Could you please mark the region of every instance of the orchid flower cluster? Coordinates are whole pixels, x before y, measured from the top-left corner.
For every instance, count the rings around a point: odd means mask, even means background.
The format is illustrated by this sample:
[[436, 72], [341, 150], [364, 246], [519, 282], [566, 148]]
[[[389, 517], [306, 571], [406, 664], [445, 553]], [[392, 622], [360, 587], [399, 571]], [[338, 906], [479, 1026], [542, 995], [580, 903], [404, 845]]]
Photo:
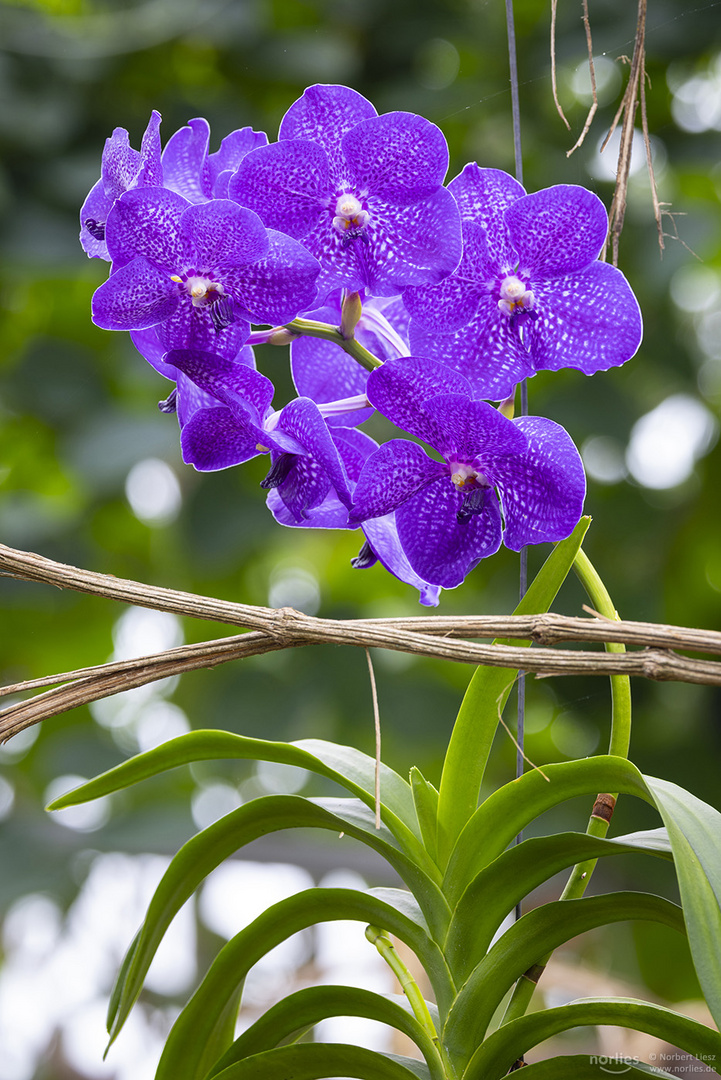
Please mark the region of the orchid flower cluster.
[[[580, 186], [560, 185], [531, 194], [503, 171], [469, 164], [445, 187], [449, 152], [442, 131], [426, 119], [404, 111], [379, 115], [369, 101], [347, 86], [319, 85], [307, 89], [283, 117], [276, 143], [248, 128], [233, 132], [210, 154], [208, 123], [197, 118], [175, 133], [161, 152], [159, 113], [153, 112], [138, 152], [130, 147], [127, 131], [116, 128], [103, 153], [102, 174], [81, 209], [81, 242], [88, 255], [111, 262], [110, 276], [92, 298], [93, 321], [103, 329], [129, 331], [136, 349], [174, 386], [159, 408], [178, 417], [183, 459], [199, 470], [227, 469], [262, 454], [271, 460], [263, 485], [275, 520], [293, 528], [362, 529], [365, 539], [353, 565], [362, 569], [379, 561], [395, 576], [419, 589], [421, 604], [437, 605], [441, 588], [455, 588], [481, 560], [500, 549], [566, 539], [581, 517], [586, 482], [580, 456], [566, 430], [543, 416], [512, 417], [515, 386], [538, 371], [572, 367], [589, 374], [625, 363], [640, 345], [642, 326], [638, 304], [622, 272], [598, 259], [607, 234], [607, 214], [599, 198]], [[274, 385], [256, 368], [253, 344], [289, 344], [296, 399], [274, 410]], [[378, 444], [360, 428], [375, 409], [410, 436]]]

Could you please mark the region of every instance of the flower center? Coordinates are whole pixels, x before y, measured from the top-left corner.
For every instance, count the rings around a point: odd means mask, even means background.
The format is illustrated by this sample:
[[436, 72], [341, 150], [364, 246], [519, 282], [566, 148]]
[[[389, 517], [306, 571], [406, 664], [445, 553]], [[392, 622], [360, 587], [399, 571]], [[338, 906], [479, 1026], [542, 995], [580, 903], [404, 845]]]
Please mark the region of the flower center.
[[190, 297], [194, 307], [204, 307], [214, 303], [226, 294], [223, 286], [206, 275], [191, 273], [180, 279], [186, 292]]
[[209, 308], [209, 312], [214, 328], [218, 332], [235, 322], [236, 318], [234, 301], [232, 295], [226, 295], [225, 290], [222, 284], [212, 279], [209, 275], [190, 270], [182, 275], [172, 275], [172, 280], [180, 285], [182, 289], [190, 298], [193, 306], [197, 308]]
[[458, 523], [467, 522], [472, 516], [483, 513], [487, 494], [490, 489], [490, 484], [486, 476], [481, 471], [466, 463], [453, 462], [449, 462], [449, 467], [451, 471], [451, 480], [462, 499], [456, 515]]
[[357, 234], [367, 225], [370, 215], [356, 196], [348, 192], [344, 192], [339, 195], [336, 202], [333, 223], [334, 228], [342, 234]]
[[500, 311], [508, 318], [526, 313], [535, 319], [537, 313], [533, 312], [534, 304], [534, 293], [527, 288], [527, 284], [521, 279], [514, 275], [509, 275], [500, 283], [498, 306]]
[[451, 480], [456, 487], [461, 492], [465, 492], [473, 488], [481, 486], [487, 486], [487, 481], [484, 474], [467, 464], [455, 462], [450, 462], [449, 466], [451, 470]]

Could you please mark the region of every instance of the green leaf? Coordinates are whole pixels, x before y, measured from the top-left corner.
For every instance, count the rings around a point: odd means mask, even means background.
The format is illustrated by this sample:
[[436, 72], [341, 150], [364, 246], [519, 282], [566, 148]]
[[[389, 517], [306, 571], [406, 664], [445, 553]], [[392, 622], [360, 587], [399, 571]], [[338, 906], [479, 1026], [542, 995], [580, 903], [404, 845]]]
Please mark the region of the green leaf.
[[[539, 1011], [512, 1021], [491, 1034], [474, 1054], [464, 1074], [464, 1080], [498, 1080], [506, 1075], [511, 1065], [531, 1048], [556, 1034], [577, 1027], [593, 1025], [615, 1025], [650, 1034], [694, 1055], [712, 1067], [721, 1063], [721, 1035], [703, 1024], [667, 1008], [634, 999], [584, 999], [557, 1008]], [[624, 1061], [614, 1070], [612, 1061], [604, 1072], [622, 1071]]]
[[317, 827], [354, 837], [379, 852], [394, 867], [409, 886], [438, 937], [445, 932], [450, 914], [440, 890], [411, 859], [401, 851], [389, 830], [384, 827], [376, 831], [372, 811], [355, 799], [311, 800], [298, 796], [278, 796], [265, 796], [245, 804], [189, 840], [174, 857], [160, 882], [152, 899], [138, 940], [134, 943], [132, 956], [123, 969], [124, 982], [120, 994], [113, 997], [116, 1007], [110, 1018], [111, 1041], [115, 1038], [140, 990], [152, 958], [172, 918], [210, 872], [247, 843], [269, 833], [288, 828]]
[[[156, 748], [132, 758], [56, 799], [48, 806], [48, 810], [57, 810], [104, 796], [176, 767], [203, 760], [234, 759], [271, 761], [300, 767], [335, 781], [375, 810], [375, 761], [354, 748], [317, 740], [305, 740], [289, 743], [255, 739], [217, 730], [197, 730], [171, 740]], [[420, 835], [410, 785], [386, 765], [381, 765], [381, 817], [404, 846], [422, 861], [426, 861], [428, 871], [434, 875], [437, 871], [419, 843]]]
[[[457, 716], [445, 758], [440, 786], [438, 812], [438, 840], [439, 864], [443, 867], [467, 821], [476, 810], [483, 776], [500, 715], [518, 673], [515, 669], [478, 666], [470, 682]], [[541, 613], [548, 610], [570, 570], [591, 521], [590, 517], [582, 517], [570, 537], [556, 544], [513, 614]], [[530, 646], [531, 641], [512, 639], [498, 639], [498, 643]]]
[[216, 1016], [225, 1010], [229, 1001], [234, 1000], [240, 986], [250, 968], [270, 950], [296, 932], [319, 922], [338, 920], [353, 920], [382, 926], [406, 943], [422, 962], [436, 993], [441, 1010], [448, 1008], [454, 993], [441, 952], [422, 927], [410, 919], [391, 903], [373, 894], [350, 889], [327, 889], [315, 888], [297, 894], [270, 907], [222, 947], [195, 993], [178, 1017], [168, 1037], [156, 1075], [156, 1080], [201, 1080], [205, 1073], [202, 1068], [204, 1043], [213, 1034]]
[[367, 990], [344, 986], [319, 986], [302, 989], [280, 1001], [269, 1009], [253, 1024], [243, 1032], [213, 1068], [211, 1075], [246, 1057], [273, 1048], [299, 1031], [308, 1030], [321, 1020], [333, 1016], [360, 1016], [384, 1023], [402, 1032], [415, 1042], [423, 1054], [433, 1080], [446, 1080], [437, 1047], [413, 1014], [407, 1001], [403, 996], [382, 996]]
[[680, 932], [685, 932], [681, 908], [658, 896], [633, 892], [624, 892], [573, 900], [556, 901], [530, 911], [508, 929], [476, 967], [460, 991], [451, 1009], [442, 1034], [443, 1045], [454, 1059], [465, 1065], [480, 1044], [496, 1008], [511, 985], [542, 957], [577, 935], [593, 928], [619, 921], [637, 919], [660, 922]]
[[619, 791], [636, 795], [648, 802], [654, 802], [639, 771], [624, 758], [599, 755], [595, 757], [543, 766], [543, 771], [531, 770], [497, 790], [484, 801], [464, 828], [449, 860], [443, 886], [451, 904], [455, 903], [476, 874], [502, 853], [515, 836], [541, 813], [574, 796], [602, 791]]
[[721, 1028], [721, 813], [678, 786], [646, 775], [645, 780], [666, 826], [672, 847], [692, 956], [701, 987], [715, 1022]]
[[302, 1080], [317, 1080], [342, 1076], [370, 1080], [431, 1080], [426, 1065], [414, 1059], [378, 1053], [358, 1046], [317, 1043], [281, 1047], [255, 1055], [231, 1066], [216, 1075], [215, 1080]]
[[612, 1057], [608, 1063], [600, 1064], [593, 1060], [594, 1054], [557, 1056], [534, 1063], [529, 1063], [523, 1072], [524, 1080], [561, 1080], [608, 1080], [609, 1076], [621, 1075], [625, 1078], [645, 1080], [650, 1076], [667, 1080], [678, 1080], [675, 1076], [657, 1067], [640, 1062], [631, 1064], [631, 1059], [620, 1059], [617, 1065]]
[[425, 848], [431, 858], [435, 861], [437, 854], [436, 832], [437, 824], [438, 792], [425, 778], [417, 767], [413, 766], [410, 771], [410, 779], [412, 794], [421, 834]]
[[665, 830], [654, 830], [650, 833], [611, 840], [592, 837], [585, 833], [571, 832], [529, 839], [510, 847], [478, 874], [463, 893], [453, 914], [444, 946], [444, 951], [455, 981], [460, 986], [486, 952], [491, 941], [504, 919], [520, 900], [553, 875], [579, 862], [604, 856], [642, 851], [671, 859], [671, 854]]

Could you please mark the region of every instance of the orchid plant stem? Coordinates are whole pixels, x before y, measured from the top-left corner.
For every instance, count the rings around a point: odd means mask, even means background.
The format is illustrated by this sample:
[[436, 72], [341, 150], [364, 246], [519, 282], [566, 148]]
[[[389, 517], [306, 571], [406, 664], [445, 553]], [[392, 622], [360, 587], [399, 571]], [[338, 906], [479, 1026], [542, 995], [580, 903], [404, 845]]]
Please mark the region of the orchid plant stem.
[[376, 947], [380, 955], [396, 976], [416, 1018], [429, 1037], [437, 1051], [439, 1062], [445, 1075], [450, 1078], [455, 1077], [455, 1073], [443, 1050], [427, 1004], [419, 987], [411, 973], [401, 959], [387, 932], [370, 924], [365, 931], [366, 938]]
[[[611, 675], [610, 679], [611, 689], [611, 729], [608, 754], [626, 758], [629, 750], [631, 727], [631, 702], [630, 679], [623, 675]], [[581, 582], [597, 614], [610, 621], [621, 621], [603, 581], [581, 547], [574, 560], [574, 571]], [[526, 972], [518, 981], [504, 1015], [503, 1024], [524, 1015], [532, 998], [537, 983], [550, 957], [550, 953]], [[604, 838], [608, 831], [617, 793], [604, 794], [597, 798], [586, 829], [587, 835]], [[561, 896], [561, 900], [582, 898], [586, 890], [598, 860], [588, 860], [573, 867]], [[605, 645], [606, 652], [625, 653], [625, 645], [608, 641]]]
[[360, 344], [354, 336], [344, 337], [339, 328], [328, 324], [298, 318], [286, 324], [286, 329], [294, 334], [317, 337], [333, 342], [365, 368], [370, 371], [382, 365], [382, 361]]

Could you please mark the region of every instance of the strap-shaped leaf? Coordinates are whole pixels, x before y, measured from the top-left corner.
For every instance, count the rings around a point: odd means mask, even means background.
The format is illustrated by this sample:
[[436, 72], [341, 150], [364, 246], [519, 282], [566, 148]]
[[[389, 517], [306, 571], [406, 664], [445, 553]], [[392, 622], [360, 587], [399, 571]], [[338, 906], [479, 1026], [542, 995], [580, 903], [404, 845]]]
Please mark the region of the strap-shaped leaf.
[[425, 778], [417, 767], [413, 766], [410, 771], [410, 779], [412, 794], [424, 847], [435, 862], [437, 858], [437, 825], [438, 791]]
[[649, 1075], [661, 1080], [678, 1080], [675, 1076], [659, 1068], [628, 1058], [617, 1059], [600, 1056], [600, 1060], [594, 1060], [594, 1054], [557, 1056], [538, 1062], [528, 1064], [523, 1073], [524, 1080], [604, 1080], [613, 1075], [622, 1075], [625, 1080], [648, 1080]]
[[[517, 669], [478, 667], [471, 680], [456, 719], [444, 762], [439, 793], [438, 816], [438, 837], [439, 865], [443, 868], [463, 828], [476, 809], [485, 768], [501, 713], [518, 673]], [[518, 615], [547, 612], [569, 572], [592, 519], [583, 516], [569, 538], [556, 544], [514, 612]], [[497, 643], [530, 646], [531, 641], [499, 638]]]
[[[179, 766], [203, 760], [231, 759], [269, 761], [297, 766], [333, 780], [369, 806], [375, 808], [375, 761], [355, 748], [317, 740], [306, 740], [290, 743], [256, 739], [218, 730], [196, 730], [171, 740], [158, 747], [134, 757], [54, 800], [48, 810], [61, 809], [107, 795]], [[426, 862], [428, 872], [435, 875], [436, 869], [419, 844], [420, 835], [410, 785], [391, 769], [381, 764], [381, 817], [402, 844], [421, 862]]]
[[653, 1035], [697, 1057], [712, 1067], [721, 1065], [721, 1035], [697, 1021], [664, 1007], [633, 999], [620, 998], [616, 999], [584, 999], [556, 1008], [539, 1011], [515, 1020], [498, 1029], [486, 1039], [473, 1056], [464, 1074], [464, 1080], [497, 1080], [506, 1075], [511, 1065], [531, 1048], [556, 1034], [577, 1027], [593, 1025], [617, 1025]]
[[626, 920], [649, 920], [664, 924], [684, 934], [685, 930], [681, 908], [658, 896], [634, 892], [619, 892], [597, 897], [552, 902], [530, 911], [508, 929], [477, 966], [461, 989], [451, 1009], [442, 1034], [443, 1045], [456, 1061], [465, 1065], [481, 1043], [494, 1012], [506, 992], [514, 982], [542, 957], [577, 935], [598, 926]]
[[[407, 1035], [421, 1050], [433, 1080], [447, 1080], [436, 1045], [420, 1023], [415, 1018], [405, 997], [380, 995], [367, 990], [348, 986], [326, 985], [301, 989], [276, 1003], [239, 1036], [210, 1072], [212, 1076], [238, 1061], [274, 1047], [299, 1032], [307, 1031], [323, 1019], [333, 1016], [359, 1016], [384, 1023]], [[434, 1012], [434, 1006], [428, 1006]]]
[[716, 1024], [721, 1028], [721, 813], [685, 790], [669, 782], [646, 776], [645, 780], [667, 828], [673, 851], [680, 892], [693, 960], [706, 1001]]
[[[238, 1037], [209, 1073], [211, 1077], [236, 1061], [274, 1047], [299, 1032], [308, 1030], [323, 1019], [333, 1016], [358, 1016], [382, 1022], [402, 1032], [415, 1042], [423, 1054], [432, 1077], [446, 1080], [436, 1046], [423, 1027], [415, 1017], [407, 1000], [403, 995], [381, 995], [358, 987], [332, 985], [302, 988], [272, 1006]], [[434, 1021], [438, 1026], [438, 1014], [435, 1005], [427, 1003]]]
[[527, 894], [557, 873], [579, 862], [613, 854], [644, 852], [671, 859], [671, 852], [665, 830], [654, 830], [649, 833], [612, 840], [593, 837], [585, 833], [567, 832], [546, 837], [530, 838], [509, 848], [477, 875], [463, 893], [453, 914], [444, 947], [444, 951], [456, 983], [461, 985], [484, 955], [503, 920]]
[[342, 1076], [367, 1080], [430, 1080], [430, 1074], [425, 1063], [409, 1058], [375, 1052], [362, 1047], [331, 1043], [315, 1043], [281, 1047], [252, 1056], [230, 1066], [217, 1075], [215, 1080], [302, 1080], [318, 1080]]
[[627, 759], [600, 754], [596, 757], [543, 766], [543, 771], [532, 770], [494, 792], [478, 808], [462, 832], [450, 858], [443, 886], [451, 904], [455, 903], [475, 875], [501, 854], [514, 837], [541, 813], [574, 796], [602, 791], [616, 791], [633, 794], [653, 804], [653, 800], [639, 771]]
[[421, 927], [396, 908], [375, 895], [351, 889], [327, 889], [315, 888], [297, 894], [271, 906], [221, 948], [200, 985], [177, 1019], [168, 1037], [156, 1075], [156, 1080], [202, 1080], [203, 1046], [215, 1034], [215, 1019], [235, 996], [250, 968], [269, 951], [292, 934], [320, 922], [338, 920], [353, 920], [382, 926], [402, 940], [416, 953], [427, 972], [439, 1001], [440, 1009], [448, 1008], [454, 992], [441, 952]]
[[277, 796], [257, 799], [240, 807], [189, 840], [174, 857], [162, 878], [150, 903], [144, 924], [134, 945], [132, 957], [123, 969], [124, 982], [120, 994], [113, 997], [117, 1009], [109, 1016], [111, 1040], [115, 1038], [140, 990], [151, 961], [171, 920], [208, 874], [227, 858], [252, 840], [278, 830], [303, 827], [315, 827], [346, 834], [365, 843], [377, 851], [395, 868], [414, 894], [436, 937], [445, 933], [450, 913], [439, 889], [399, 848], [390, 831], [384, 827], [376, 831], [372, 812], [356, 799], [311, 800], [298, 796]]

